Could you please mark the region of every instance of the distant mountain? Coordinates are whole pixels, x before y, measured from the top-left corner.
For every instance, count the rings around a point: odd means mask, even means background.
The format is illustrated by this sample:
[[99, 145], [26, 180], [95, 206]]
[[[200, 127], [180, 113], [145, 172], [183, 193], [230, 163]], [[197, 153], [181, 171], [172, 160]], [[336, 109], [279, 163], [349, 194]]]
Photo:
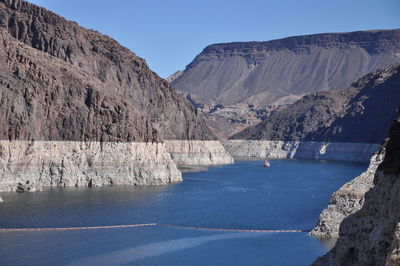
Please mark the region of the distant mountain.
[[176, 71], [176, 72], [167, 78], [166, 80], [171, 83], [173, 81], [181, 75], [183, 74], [183, 71]]
[[400, 65], [397, 65], [366, 75], [346, 89], [334, 91], [319, 92], [314, 94], [307, 95], [286, 108], [272, 115], [263, 122], [248, 128], [230, 138], [232, 139], [247, 139], [319, 141], [334, 142], [349, 142], [380, 143], [387, 135], [387, 130], [394, 118], [398, 115], [396, 111], [400, 106]]
[[[263, 121], [272, 113], [310, 93], [321, 91], [342, 89], [348, 87], [351, 83], [364, 75], [400, 62], [400, 30], [387, 30], [365, 31], [345, 33], [333, 33], [299, 36], [263, 42], [243, 42], [216, 44], [207, 47], [188, 65], [183, 73], [171, 76], [172, 86], [186, 95], [205, 117], [208, 124], [216, 135], [223, 139], [228, 137], [248, 127]], [[213, 112], [217, 107], [219, 112]]]
[[150, 70], [145, 61], [112, 39], [96, 31], [85, 29], [45, 9], [21, 0], [0, 0], [0, 126], [0, 139], [13, 140], [25, 140], [29, 139], [42, 140], [107, 141], [146, 141], [170, 139], [195, 139], [206, 140], [215, 138], [203, 120], [189, 103], [172, 89], [167, 82]]
[[198, 102], [209, 104], [215, 102], [225, 106], [240, 103], [246, 103], [258, 106], [276, 105], [293, 102], [300, 96], [318, 91], [343, 89], [362, 76], [379, 68], [387, 67], [400, 61], [400, 29], [389, 30], [364, 31], [345, 33], [332, 33], [298, 36], [263, 42], [240, 42], [216, 44], [206, 47], [186, 68], [182, 75], [172, 81], [172, 86], [178, 90], [192, 95]]

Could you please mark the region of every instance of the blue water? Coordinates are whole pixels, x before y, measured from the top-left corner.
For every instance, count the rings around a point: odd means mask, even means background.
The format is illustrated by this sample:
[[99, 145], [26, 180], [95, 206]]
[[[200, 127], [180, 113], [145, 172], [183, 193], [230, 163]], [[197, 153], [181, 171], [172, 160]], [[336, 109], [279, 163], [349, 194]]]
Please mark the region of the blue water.
[[[310, 229], [314, 226], [320, 212], [327, 204], [331, 193], [366, 169], [367, 165], [321, 161], [292, 160], [273, 160], [270, 168], [264, 168], [261, 161], [243, 161], [227, 166], [211, 167], [207, 171], [184, 173], [184, 182], [162, 187], [119, 187], [52, 189], [35, 193], [0, 193], [6, 202], [0, 204], [0, 227], [48, 227], [89, 226], [144, 223], [161, 223], [216, 228], [259, 229]], [[202, 231], [187, 229], [177, 229], [156, 226], [140, 228], [108, 229], [88, 231], [36, 232], [0, 232], [0, 265], [185, 265], [308, 265], [317, 257], [327, 252], [330, 246], [304, 233], [266, 233]]]

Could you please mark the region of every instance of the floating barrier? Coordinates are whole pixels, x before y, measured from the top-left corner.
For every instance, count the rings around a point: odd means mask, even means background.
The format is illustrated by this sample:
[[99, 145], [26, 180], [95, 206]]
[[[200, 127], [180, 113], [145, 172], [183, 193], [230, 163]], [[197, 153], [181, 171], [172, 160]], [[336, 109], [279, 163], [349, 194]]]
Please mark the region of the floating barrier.
[[41, 231], [57, 231], [80, 230], [91, 230], [106, 229], [125, 228], [140, 227], [159, 226], [180, 229], [185, 229], [198, 230], [211, 231], [234, 232], [244, 232], [267, 233], [291, 233], [310, 232], [310, 230], [285, 230], [279, 229], [281, 230], [267, 229], [233, 229], [217, 228], [213, 228], [190, 226], [176, 225], [156, 223], [148, 223], [144, 224], [138, 224], [122, 225], [100, 226], [75, 227], [59, 227], [37, 228], [0, 228], [0, 232], [6, 232]]

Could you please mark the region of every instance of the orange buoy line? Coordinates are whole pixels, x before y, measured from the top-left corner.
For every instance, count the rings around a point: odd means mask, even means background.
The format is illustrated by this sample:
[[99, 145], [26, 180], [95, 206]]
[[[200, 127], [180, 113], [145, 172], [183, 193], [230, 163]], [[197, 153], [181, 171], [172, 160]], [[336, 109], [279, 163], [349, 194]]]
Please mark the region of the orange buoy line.
[[14, 232], [15, 231], [55, 231], [76, 230], [88, 230], [103, 229], [124, 228], [135, 227], [154, 226], [158, 224], [154, 223], [149, 223], [147, 224], [140, 224], [122, 225], [102, 226], [97, 226], [77, 227], [59, 227], [51, 228], [53, 227], [45, 228], [1, 228], [0, 231]]
[[57, 227], [51, 228], [53, 227], [45, 228], [0, 228], [0, 232], [3, 231], [9, 232], [30, 231], [56, 231], [79, 230], [89, 230], [104, 229], [127, 228], [136, 227], [157, 226], [161, 226], [180, 229], [186, 229], [199, 230], [212, 231], [235, 232], [245, 232], [268, 233], [291, 233], [308, 232], [311, 230], [285, 230], [263, 229], [234, 229], [214, 228], [200, 227], [190, 226], [176, 225], [156, 223], [148, 223], [144, 224], [137, 224], [123, 225], [101, 226], [74, 227]]

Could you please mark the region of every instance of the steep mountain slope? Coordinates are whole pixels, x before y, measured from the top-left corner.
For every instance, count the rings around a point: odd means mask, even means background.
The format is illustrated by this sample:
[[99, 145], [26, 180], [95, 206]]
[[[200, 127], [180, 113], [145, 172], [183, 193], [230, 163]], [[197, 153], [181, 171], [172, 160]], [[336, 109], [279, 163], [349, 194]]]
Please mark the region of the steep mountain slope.
[[1, 66], [0, 73], [1, 100], [0, 105], [0, 139], [71, 140], [124, 141], [143, 141], [169, 139], [195, 139], [206, 140], [215, 138], [202, 119], [188, 102], [179, 95], [163, 80], [148, 68], [145, 61], [110, 38], [95, 31], [85, 29], [44, 9], [20, 0], [0, 0], [0, 62]]
[[256, 126], [250, 127], [231, 137], [231, 139], [273, 140], [296, 141], [346, 142], [379, 143], [388, 135], [386, 129], [396, 116], [396, 110], [399, 106], [400, 100], [400, 64], [369, 74], [360, 79], [350, 87], [341, 90], [315, 93], [304, 97], [286, 108], [278, 112]]
[[[263, 42], [245, 42], [214, 44], [207, 47], [188, 65], [183, 73], [171, 76], [172, 86], [188, 97], [204, 116], [207, 123], [215, 134], [221, 139], [225, 139], [247, 127], [260, 123], [279, 109], [298, 100], [304, 95], [324, 90], [334, 90], [346, 88], [354, 81], [366, 74], [391, 65], [400, 62], [400, 29], [339, 33], [333, 33], [298, 36]], [[213, 112], [217, 107], [219, 112]]]
[[385, 157], [374, 174], [373, 181], [374, 186], [366, 193], [363, 207], [357, 212], [344, 219], [340, 227], [339, 238], [334, 248], [326, 255], [316, 260], [315, 265], [400, 265], [400, 210], [399, 212], [400, 201], [400, 119], [397, 119], [392, 125], [390, 132], [389, 139], [386, 145]]
[[335, 90], [344, 88], [362, 76], [379, 68], [386, 67], [400, 61], [400, 30], [378, 30], [357, 32], [320, 34], [299, 36], [264, 42], [243, 42], [216, 44], [206, 47], [186, 68], [183, 74], [172, 81], [173, 87], [185, 93], [189, 93], [201, 103], [219, 103], [223, 105], [231, 105], [239, 103], [246, 103], [260, 106], [264, 106], [292, 102], [302, 95], [323, 90]]
[[[191, 104], [173, 90], [166, 81], [150, 70], [144, 61], [112, 39], [95, 31], [85, 29], [47, 10], [21, 0], [0, 0], [0, 191], [31, 191], [50, 186], [152, 185], [162, 185], [183, 180], [176, 164], [215, 164], [232, 163], [233, 159], [218, 141], [210, 141], [216, 138]], [[177, 160], [171, 155], [180, 156]]]

